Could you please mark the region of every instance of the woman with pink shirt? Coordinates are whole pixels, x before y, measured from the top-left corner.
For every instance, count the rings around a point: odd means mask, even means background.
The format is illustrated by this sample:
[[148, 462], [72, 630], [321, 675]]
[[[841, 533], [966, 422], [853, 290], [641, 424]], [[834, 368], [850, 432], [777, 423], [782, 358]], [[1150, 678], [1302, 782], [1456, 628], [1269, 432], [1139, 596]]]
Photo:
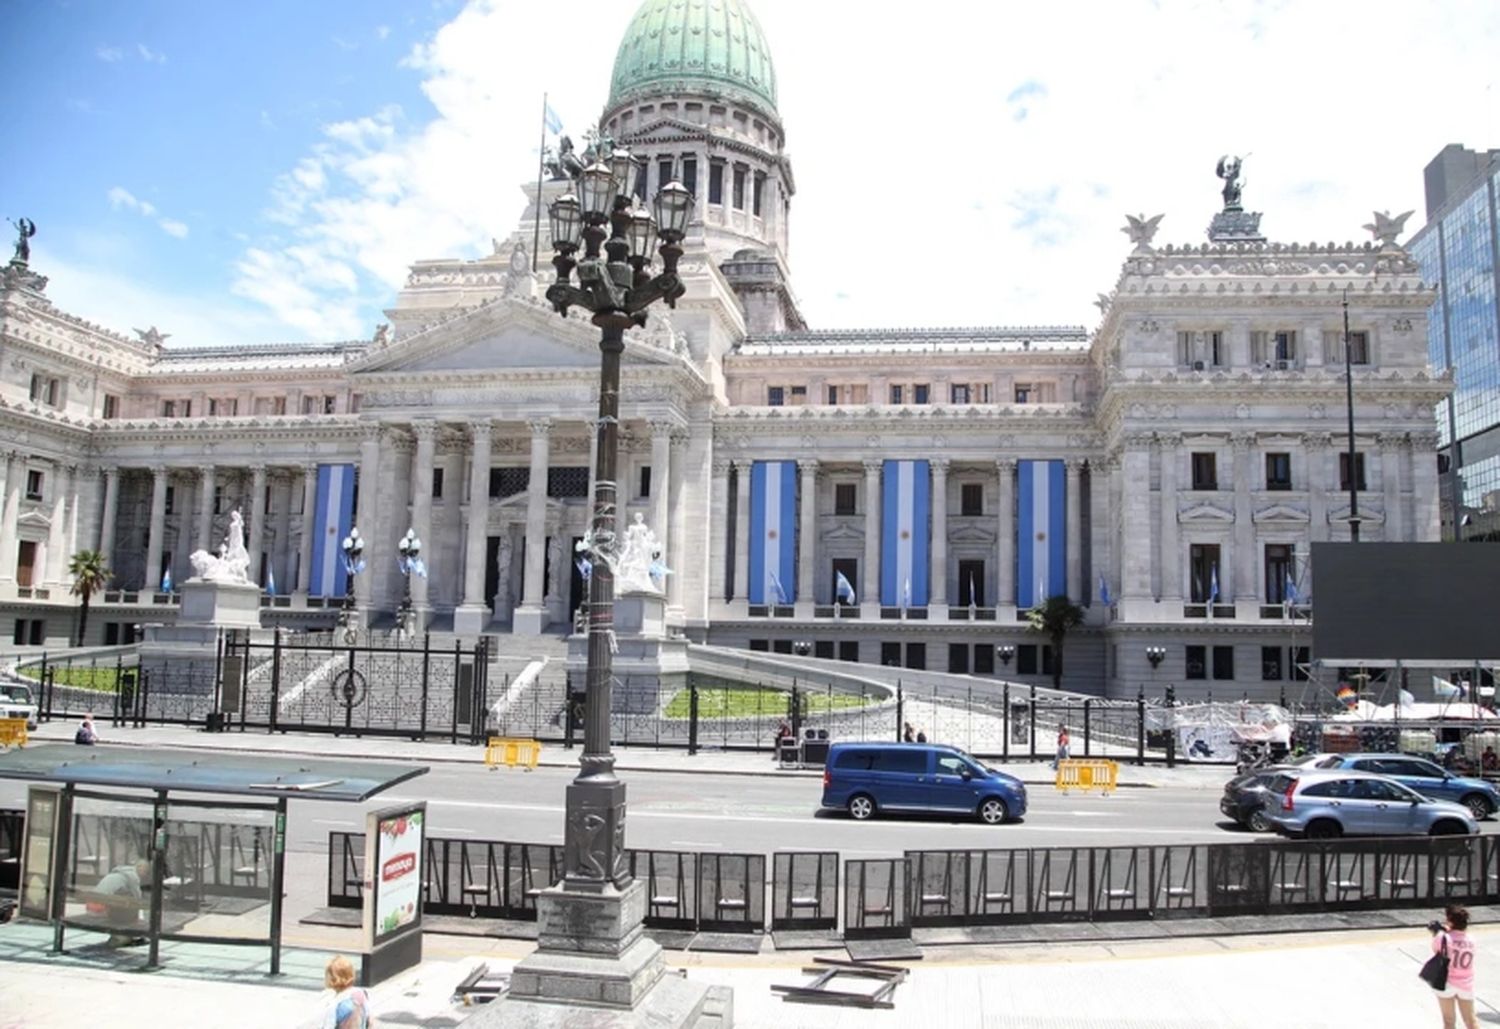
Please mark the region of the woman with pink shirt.
[[1478, 1025], [1474, 1010], [1474, 969], [1475, 949], [1473, 941], [1466, 932], [1469, 920], [1469, 911], [1461, 905], [1448, 905], [1445, 910], [1446, 926], [1435, 922], [1428, 924], [1433, 934], [1431, 947], [1434, 954], [1447, 953], [1449, 963], [1446, 988], [1435, 991], [1439, 1003], [1444, 1029], [1455, 1029], [1455, 1003], [1466, 1029], [1477, 1029]]

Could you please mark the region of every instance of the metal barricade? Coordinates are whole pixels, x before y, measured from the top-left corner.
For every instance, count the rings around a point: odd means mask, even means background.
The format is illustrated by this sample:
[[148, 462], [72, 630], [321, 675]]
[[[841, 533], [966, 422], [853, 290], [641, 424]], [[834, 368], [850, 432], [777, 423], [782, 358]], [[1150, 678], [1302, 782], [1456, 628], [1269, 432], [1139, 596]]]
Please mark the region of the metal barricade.
[[1207, 854], [1208, 912], [1210, 916], [1241, 914], [1264, 913], [1269, 907], [1269, 877], [1270, 853], [1266, 847], [1255, 844], [1230, 844], [1205, 847]]
[[643, 924], [649, 928], [686, 930], [697, 927], [697, 855], [693, 852], [646, 850], [631, 850], [625, 854], [632, 877], [646, 882], [647, 906]]
[[779, 852], [772, 854], [772, 910], [770, 924], [772, 930], [816, 930], [836, 928], [839, 890], [838, 857], [836, 852]]
[[333, 831], [329, 833], [328, 858], [329, 871], [327, 897], [328, 906], [334, 908], [359, 908], [362, 904], [362, 890], [364, 866], [364, 848], [365, 842], [363, 833]]
[[539, 762], [540, 750], [540, 743], [533, 739], [489, 737], [484, 759], [486, 766], [492, 771], [500, 766], [511, 767], [520, 767], [525, 771], [530, 771], [536, 768]]
[[1090, 916], [1094, 919], [1149, 917], [1152, 912], [1153, 880], [1152, 847], [1107, 847], [1091, 849], [1089, 862], [1091, 885]]
[[1153, 869], [1154, 881], [1152, 911], [1154, 917], [1193, 917], [1206, 913], [1208, 906], [1204, 867], [1206, 862], [1200, 860], [1200, 850], [1207, 849], [1194, 846], [1166, 846], [1153, 849]]
[[1094, 759], [1066, 759], [1058, 762], [1054, 787], [1065, 794], [1074, 789], [1086, 790], [1098, 789], [1105, 794], [1113, 792], [1118, 784], [1118, 763], [1112, 760]]
[[906, 903], [907, 893], [905, 878], [906, 861], [902, 859], [849, 859], [844, 862], [844, 934], [846, 938], [875, 937], [910, 937], [911, 925]]
[[534, 921], [537, 917], [537, 899], [542, 889], [550, 887], [563, 878], [563, 847], [554, 845], [504, 843], [504, 890], [499, 917]]
[[735, 854], [699, 853], [697, 882], [698, 928], [703, 931], [764, 932], [765, 923], [766, 857], [762, 854]]
[[1029, 910], [1036, 920], [1070, 920], [1088, 916], [1090, 893], [1088, 851], [1071, 848], [1046, 848], [1033, 850], [1031, 856], [1030, 899]]

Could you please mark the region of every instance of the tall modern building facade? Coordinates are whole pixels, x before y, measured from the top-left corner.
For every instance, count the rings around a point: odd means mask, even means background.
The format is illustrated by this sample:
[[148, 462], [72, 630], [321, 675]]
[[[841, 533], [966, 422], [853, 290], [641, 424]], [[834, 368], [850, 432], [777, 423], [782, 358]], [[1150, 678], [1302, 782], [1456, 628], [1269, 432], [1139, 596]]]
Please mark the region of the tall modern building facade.
[[1474, 151], [1455, 144], [1445, 147], [1425, 169], [1426, 224], [1408, 246], [1427, 281], [1439, 290], [1428, 320], [1429, 357], [1434, 368], [1452, 370], [1453, 394], [1439, 402], [1436, 410], [1443, 475], [1442, 517], [1446, 536], [1470, 540], [1500, 540], [1500, 205], [1500, 150]]

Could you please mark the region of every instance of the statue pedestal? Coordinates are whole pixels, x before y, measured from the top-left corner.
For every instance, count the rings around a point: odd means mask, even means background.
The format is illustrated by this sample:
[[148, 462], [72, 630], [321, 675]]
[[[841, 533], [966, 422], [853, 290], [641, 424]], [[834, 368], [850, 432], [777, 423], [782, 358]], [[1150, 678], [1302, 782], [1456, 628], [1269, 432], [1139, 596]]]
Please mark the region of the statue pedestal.
[[[612, 673], [617, 682], [612, 694], [612, 711], [624, 714], [654, 714], [671, 694], [688, 686], [687, 638], [667, 633], [666, 597], [658, 591], [628, 590], [614, 600], [614, 626], [617, 648], [612, 661]], [[581, 683], [586, 679], [588, 636], [584, 633], [569, 636], [566, 667], [575, 681]]]
[[157, 695], [171, 694], [213, 697], [217, 691], [218, 644], [224, 630], [250, 630], [260, 628], [261, 588], [255, 584], [206, 580], [194, 577], [179, 586], [181, 601], [176, 624], [146, 625], [144, 638], [139, 648], [141, 670], [148, 678], [151, 692]]
[[1212, 218], [1208, 233], [1211, 242], [1224, 243], [1266, 243], [1266, 237], [1259, 232], [1261, 213], [1239, 210], [1226, 210], [1216, 213]]
[[464, 1024], [479, 1029], [494, 1027], [672, 1027], [732, 1025], [732, 991], [666, 975], [660, 946], [641, 932], [646, 908], [646, 883], [636, 879], [620, 890], [609, 886], [597, 893], [568, 886], [565, 882], [542, 891], [538, 898], [539, 948], [513, 968], [509, 994], [468, 1019]]

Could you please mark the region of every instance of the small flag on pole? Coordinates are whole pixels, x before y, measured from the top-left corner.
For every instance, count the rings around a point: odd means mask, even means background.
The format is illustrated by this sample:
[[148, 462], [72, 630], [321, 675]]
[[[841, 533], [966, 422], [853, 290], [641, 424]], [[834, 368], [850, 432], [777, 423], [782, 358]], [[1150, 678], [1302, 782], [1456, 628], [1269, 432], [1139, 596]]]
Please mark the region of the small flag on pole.
[[554, 110], [550, 107], [550, 103], [544, 102], [544, 121], [546, 129], [553, 134], [560, 134], [562, 127], [561, 120]]
[[266, 588], [266, 592], [273, 597], [276, 593], [276, 589], [273, 566], [267, 564]]
[[166, 593], [171, 593], [173, 584], [170, 565], [165, 570], [161, 582], [161, 592]]
[[1219, 580], [1216, 566], [1211, 569], [1211, 575], [1209, 593], [1209, 603], [1212, 604], [1216, 603], [1219, 597]]
[[1112, 599], [1107, 581], [1103, 573], [1099, 574], [1099, 600], [1101, 604], [1108, 606], [1112, 604]]
[[906, 577], [903, 584], [902, 601], [902, 607], [906, 608], [911, 606], [912, 596], [912, 590], [910, 577]]
[[1285, 576], [1284, 594], [1286, 602], [1294, 605], [1300, 602], [1299, 592], [1293, 579], [1289, 573]]
[[592, 571], [592, 563], [588, 557], [580, 557], [576, 562], [576, 566], [582, 579], [586, 582], [590, 580]]
[[767, 592], [774, 598], [777, 604], [783, 605], [788, 602], [785, 592], [776, 574], [768, 571], [768, 584], [769, 588]]
[[856, 604], [856, 595], [853, 586], [842, 572], [836, 572], [836, 599], [852, 604]]

